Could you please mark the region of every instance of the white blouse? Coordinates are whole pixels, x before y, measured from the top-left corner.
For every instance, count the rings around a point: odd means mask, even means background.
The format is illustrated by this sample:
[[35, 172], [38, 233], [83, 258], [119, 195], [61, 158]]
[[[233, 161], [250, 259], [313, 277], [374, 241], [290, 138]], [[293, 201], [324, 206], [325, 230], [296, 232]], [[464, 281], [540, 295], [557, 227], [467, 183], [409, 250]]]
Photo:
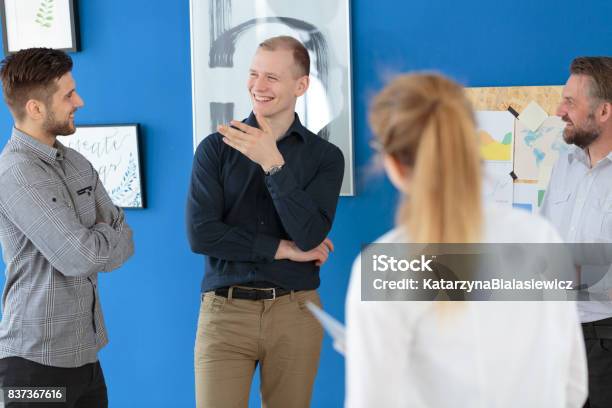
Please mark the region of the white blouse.
[[[493, 408], [502, 407], [541, 408], [556, 407], [581, 407], [587, 396], [587, 373], [583, 338], [574, 302], [449, 302], [442, 308], [434, 302], [361, 302], [361, 262], [359, 256], [354, 263], [346, 303], [347, 336], [346, 373], [346, 408], [370, 407]], [[522, 211], [491, 207], [485, 211], [485, 242], [495, 243], [514, 242], [561, 242], [559, 235], [545, 220]], [[377, 242], [408, 242], [404, 231], [396, 228], [380, 238]]]

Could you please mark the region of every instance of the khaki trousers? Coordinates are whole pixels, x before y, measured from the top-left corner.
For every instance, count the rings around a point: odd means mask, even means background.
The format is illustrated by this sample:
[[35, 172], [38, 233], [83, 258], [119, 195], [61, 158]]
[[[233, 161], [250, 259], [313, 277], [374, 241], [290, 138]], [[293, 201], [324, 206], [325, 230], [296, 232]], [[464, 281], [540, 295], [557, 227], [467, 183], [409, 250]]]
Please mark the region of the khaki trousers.
[[194, 355], [197, 408], [242, 408], [248, 406], [251, 382], [256, 365], [260, 363], [262, 408], [304, 408], [309, 407], [314, 379], [317, 371], [323, 335], [321, 326], [306, 308], [305, 303], [309, 301], [321, 306], [316, 290], [295, 292], [270, 300], [252, 300], [225, 298], [209, 292], [204, 295], [201, 303]]

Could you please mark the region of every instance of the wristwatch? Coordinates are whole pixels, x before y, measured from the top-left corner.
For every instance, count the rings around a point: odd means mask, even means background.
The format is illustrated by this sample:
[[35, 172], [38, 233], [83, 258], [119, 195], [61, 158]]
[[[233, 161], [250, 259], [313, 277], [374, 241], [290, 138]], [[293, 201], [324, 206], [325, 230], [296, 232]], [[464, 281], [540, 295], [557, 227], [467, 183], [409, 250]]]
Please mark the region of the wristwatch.
[[275, 174], [281, 170], [283, 168], [284, 164], [279, 164], [281, 165], [277, 165], [273, 166], [270, 168], [265, 173], [266, 176], [271, 176]]

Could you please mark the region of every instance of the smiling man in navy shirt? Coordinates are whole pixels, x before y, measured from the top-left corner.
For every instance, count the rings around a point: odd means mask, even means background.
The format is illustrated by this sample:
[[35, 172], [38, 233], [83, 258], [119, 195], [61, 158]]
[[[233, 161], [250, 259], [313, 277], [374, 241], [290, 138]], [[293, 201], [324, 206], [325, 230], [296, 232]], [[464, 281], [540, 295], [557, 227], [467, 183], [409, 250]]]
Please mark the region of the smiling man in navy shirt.
[[322, 329], [305, 307], [307, 300], [318, 305], [319, 268], [326, 260], [333, 246], [327, 235], [331, 229], [343, 176], [344, 160], [340, 149], [303, 127], [295, 111], [296, 100], [308, 90], [310, 61], [306, 48], [292, 37], [281, 36], [268, 39], [259, 45], [252, 62], [247, 85], [254, 111], [242, 122], [233, 121], [202, 141], [196, 150], [187, 205], [187, 229], [192, 251], [207, 255], [195, 351], [196, 397], [198, 407], [247, 407], [252, 374], [259, 363], [261, 371], [261, 394], [265, 407], [308, 407], [321, 349]]

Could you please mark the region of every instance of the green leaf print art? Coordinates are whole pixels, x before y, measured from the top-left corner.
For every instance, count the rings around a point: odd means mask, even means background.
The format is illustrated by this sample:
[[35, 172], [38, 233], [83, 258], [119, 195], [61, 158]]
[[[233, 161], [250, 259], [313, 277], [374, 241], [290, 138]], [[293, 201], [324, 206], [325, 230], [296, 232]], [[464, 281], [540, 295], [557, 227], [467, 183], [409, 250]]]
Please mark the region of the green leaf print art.
[[51, 28], [53, 21], [53, 14], [54, 0], [42, 0], [38, 9], [36, 13], [36, 17], [35, 22], [39, 25], [46, 28]]

